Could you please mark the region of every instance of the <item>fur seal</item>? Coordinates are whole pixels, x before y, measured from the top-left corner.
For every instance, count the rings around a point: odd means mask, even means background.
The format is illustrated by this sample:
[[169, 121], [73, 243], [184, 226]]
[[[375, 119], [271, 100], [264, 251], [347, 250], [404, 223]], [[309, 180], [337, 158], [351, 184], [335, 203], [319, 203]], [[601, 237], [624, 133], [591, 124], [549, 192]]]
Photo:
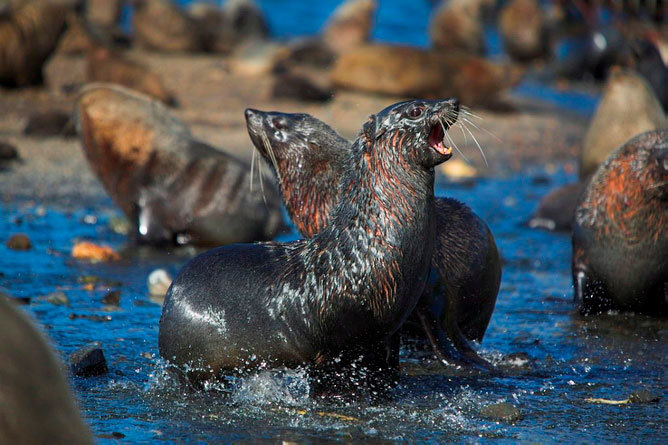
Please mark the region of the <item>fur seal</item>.
[[374, 22], [374, 18], [378, 3], [374, 0], [347, 0], [337, 7], [328, 20], [322, 32], [322, 39], [330, 49], [339, 54], [369, 41]]
[[167, 52], [195, 52], [203, 50], [202, 38], [197, 22], [190, 17], [170, 0], [131, 0], [134, 6], [133, 25], [134, 39], [140, 47], [151, 50]]
[[59, 38], [65, 27], [66, 19], [70, 7], [64, 2], [30, 1], [11, 10], [5, 17], [0, 17], [0, 85], [14, 87], [21, 87], [42, 82], [42, 68], [44, 63], [55, 48]]
[[601, 165], [592, 178], [576, 210], [572, 242], [573, 246], [572, 269], [575, 299], [579, 306], [581, 313], [586, 314], [616, 309], [646, 312], [652, 314], [665, 314], [668, 309], [668, 130], [646, 132], [635, 137], [620, 147]]
[[382, 388], [395, 379], [398, 366], [397, 331], [416, 304], [427, 279], [434, 238], [433, 193], [434, 167], [450, 158], [453, 150], [443, 144], [444, 130], [458, 118], [458, 100], [450, 99], [431, 101], [407, 101], [390, 106], [368, 120], [351, 148], [341, 182], [342, 198], [333, 213], [330, 224], [312, 238], [288, 243], [271, 243], [225, 246], [200, 255], [184, 266], [167, 293], [160, 322], [159, 347], [161, 357], [185, 371], [191, 381], [217, 377], [235, 370], [271, 366], [308, 366], [329, 391], [354, 379], [351, 390], [360, 387]]
[[[422, 329], [411, 329], [416, 335], [428, 338], [440, 359], [461, 364], [487, 365], [470, 347], [468, 340], [482, 341], [494, 308], [500, 284], [501, 274], [500, 259], [493, 236], [487, 225], [467, 206], [453, 199], [435, 198], [436, 239], [430, 281], [418, 306], [426, 310], [414, 312], [408, 320]], [[345, 170], [351, 143], [341, 136], [325, 123], [307, 114], [291, 114], [248, 109], [245, 114], [250, 137], [257, 149], [276, 169], [281, 193], [288, 213], [297, 228], [304, 236], [313, 237], [328, 225], [342, 193], [337, 186]]]
[[4, 296], [0, 295], [0, 380], [0, 443], [7, 444], [29, 443], [33, 444], [46, 443], [93, 444], [91, 434], [81, 416], [63, 371], [63, 365], [52, 351], [45, 338], [23, 313], [19, 310]]
[[226, 153], [193, 138], [185, 124], [170, 115], [165, 105], [121, 87], [94, 85], [82, 91], [75, 108], [75, 120], [85, 153], [90, 165], [112, 198], [133, 225], [136, 238], [139, 242], [154, 244], [174, 242], [213, 246], [230, 243], [272, 239], [283, 226], [279, 196], [274, 188], [266, 184], [263, 190], [250, 190], [250, 166]]
[[373, 44], [359, 46], [341, 55], [338, 60], [331, 74], [333, 83], [336, 87], [397, 96], [434, 98], [432, 97], [457, 96], [465, 103], [473, 105], [488, 105], [494, 102], [502, 91], [516, 84], [521, 79], [521, 70], [515, 67], [494, 63], [474, 55], [466, 54], [444, 53], [440, 51], [403, 46]]
[[492, 2], [488, 0], [451, 0], [441, 2], [439, 7], [434, 12], [430, 20], [429, 29], [430, 40], [434, 47], [444, 51], [461, 51], [473, 54], [480, 55], [485, 54], [485, 46], [483, 20], [483, 9], [490, 6]]
[[503, 6], [499, 19], [499, 28], [506, 51], [513, 59], [524, 62], [545, 57], [548, 52], [548, 36], [546, 23], [539, 2], [535, 0], [512, 0]]

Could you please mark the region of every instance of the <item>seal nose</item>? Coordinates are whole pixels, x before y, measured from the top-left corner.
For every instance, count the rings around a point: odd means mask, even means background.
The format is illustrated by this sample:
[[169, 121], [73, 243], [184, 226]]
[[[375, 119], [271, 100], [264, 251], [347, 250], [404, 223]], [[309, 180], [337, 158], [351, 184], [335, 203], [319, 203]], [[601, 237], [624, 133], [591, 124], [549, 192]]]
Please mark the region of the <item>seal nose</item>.
[[244, 113], [245, 115], [246, 120], [249, 120], [256, 116], [257, 112], [258, 111], [250, 108], [247, 108]]

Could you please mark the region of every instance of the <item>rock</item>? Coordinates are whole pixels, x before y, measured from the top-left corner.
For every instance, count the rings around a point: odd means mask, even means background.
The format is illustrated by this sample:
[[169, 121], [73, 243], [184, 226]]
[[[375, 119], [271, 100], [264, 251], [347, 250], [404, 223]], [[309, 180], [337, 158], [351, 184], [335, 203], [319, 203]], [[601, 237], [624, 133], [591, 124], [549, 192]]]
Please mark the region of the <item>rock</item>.
[[111, 248], [112, 247], [99, 245], [86, 241], [81, 241], [74, 245], [71, 252], [71, 256], [76, 259], [94, 262], [107, 261], [114, 261], [120, 259], [120, 255]]
[[521, 71], [515, 67], [497, 64], [476, 56], [463, 54], [445, 54], [438, 51], [409, 47], [377, 44], [362, 46], [341, 55], [336, 64], [332, 73], [332, 82], [339, 87], [397, 96], [429, 98], [457, 96], [464, 105], [488, 105], [493, 104], [501, 92], [517, 83], [521, 77]]
[[571, 231], [574, 216], [578, 201], [586, 186], [587, 181], [578, 181], [552, 190], [545, 196], [540, 201], [537, 209], [532, 216], [528, 224], [530, 228], [539, 228], [547, 230], [567, 231]]
[[167, 293], [168, 289], [172, 282], [172, 278], [168, 272], [163, 269], [156, 269], [150, 273], [147, 279], [147, 284], [150, 296], [160, 296], [164, 297]]
[[72, 136], [75, 134], [71, 119], [69, 114], [58, 110], [50, 110], [48, 111], [40, 111], [32, 113], [29, 117], [23, 131], [24, 135], [41, 137], [64, 136]]
[[80, 319], [82, 319], [99, 322], [107, 322], [112, 320], [112, 317], [108, 315], [84, 314], [80, 314], [72, 313], [67, 317], [71, 320]]
[[515, 422], [519, 420], [523, 417], [519, 409], [510, 403], [504, 402], [484, 406], [480, 411], [481, 416], [486, 419], [494, 421]]
[[201, 36], [197, 23], [170, 0], [134, 0], [135, 9], [133, 17], [133, 23], [134, 41], [141, 47], [151, 50], [166, 52], [197, 52], [203, 49]]
[[50, 443], [75, 444], [92, 444], [92, 437], [78, 410], [76, 402], [63, 371], [63, 366], [50, 346], [46, 338], [27, 316], [4, 298], [0, 298], [0, 353], [2, 360], [0, 368], [0, 390], [2, 425], [0, 429], [0, 444], [45, 444]]
[[89, 51], [87, 58], [87, 73], [89, 81], [114, 83], [146, 94], [168, 105], [176, 105], [177, 101], [174, 96], [164, 85], [160, 77], [142, 64], [130, 60], [104, 47], [97, 47]]
[[31, 241], [29, 237], [25, 234], [14, 234], [9, 237], [5, 243], [7, 247], [13, 250], [30, 250], [33, 246]]
[[31, 1], [16, 8], [0, 19], [0, 85], [12, 87], [21, 87], [42, 82], [42, 66], [56, 46], [58, 39], [64, 28], [67, 14], [70, 8], [65, 2]]
[[450, 179], [458, 180], [463, 179], [469, 179], [474, 178], [478, 176], [478, 172], [475, 168], [464, 161], [459, 159], [452, 159], [447, 162], [440, 165], [439, 170], [443, 173]]
[[118, 290], [114, 290], [107, 293], [101, 300], [102, 303], [106, 305], [117, 306], [120, 304], [121, 294], [122, 293]]
[[48, 294], [42, 298], [51, 304], [61, 306], [69, 306], [69, 300], [66, 294], [60, 291], [59, 291]]
[[121, 216], [115, 216], [109, 219], [109, 228], [115, 233], [123, 235], [128, 235], [131, 231], [132, 227], [128, 220]]
[[120, 19], [123, 0], [85, 0], [85, 17], [87, 22], [98, 27], [109, 30], [113, 29], [118, 24]]
[[506, 52], [513, 58], [519, 61], [528, 61], [546, 56], [548, 51], [548, 37], [546, 25], [539, 2], [535, 0], [512, 0], [504, 5], [499, 20], [499, 28]]
[[630, 403], [655, 403], [661, 400], [659, 396], [645, 389], [634, 391], [634, 392], [630, 394], [629, 399], [628, 399]]
[[650, 87], [644, 79], [632, 70], [617, 69], [612, 72], [604, 87], [602, 96], [585, 136], [582, 152], [580, 158], [580, 178], [585, 178], [593, 174], [596, 169], [612, 152], [634, 136], [647, 131], [668, 128], [668, 120], [661, 106]]
[[72, 374], [83, 377], [88, 377], [102, 375], [108, 372], [107, 364], [101, 344], [98, 342], [93, 342], [70, 354], [69, 359], [70, 367]]
[[429, 28], [430, 41], [435, 48], [447, 51], [461, 51], [478, 55], [484, 54], [485, 48], [483, 20], [483, 9], [491, 4], [490, 0], [444, 0], [431, 16]]
[[17, 160], [18, 158], [18, 152], [16, 148], [11, 144], [0, 140], [0, 163], [8, 161]]
[[374, 21], [374, 17], [377, 5], [375, 0], [345, 0], [333, 13], [326, 24], [322, 34], [324, 42], [337, 53], [342, 53], [369, 41]]

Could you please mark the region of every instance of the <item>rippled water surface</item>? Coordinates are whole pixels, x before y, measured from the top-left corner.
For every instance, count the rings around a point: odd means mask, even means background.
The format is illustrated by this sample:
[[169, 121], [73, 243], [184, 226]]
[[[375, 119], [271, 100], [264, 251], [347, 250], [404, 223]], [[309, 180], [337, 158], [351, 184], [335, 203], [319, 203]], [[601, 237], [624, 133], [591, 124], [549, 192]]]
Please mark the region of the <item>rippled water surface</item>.
[[[168, 253], [126, 247], [125, 238], [110, 231], [108, 221], [116, 212], [109, 200], [89, 209], [52, 208], [32, 203], [5, 203], [0, 206], [0, 234], [27, 232], [35, 246], [28, 252], [12, 251], [0, 244], [0, 287], [19, 297], [32, 297], [32, 303], [24, 308], [42, 324], [62, 356], [91, 341], [101, 341], [111, 370], [107, 375], [88, 379], [75, 377], [72, 381], [85, 414], [97, 437], [103, 442], [121, 433], [127, 441], [182, 440], [211, 442], [268, 439], [316, 441], [323, 438], [356, 439], [458, 440], [517, 439], [546, 442], [591, 439], [619, 442], [665, 442], [668, 438], [665, 409], [668, 322], [637, 315], [613, 314], [584, 320], [573, 312], [569, 273], [570, 237], [528, 229], [524, 224], [539, 198], [547, 189], [572, 179], [560, 170], [551, 174], [538, 170], [505, 179], [485, 179], [470, 187], [441, 185], [437, 192], [464, 200], [490, 224], [504, 259], [503, 281], [495, 312], [481, 350], [487, 359], [506, 362], [506, 377], [469, 376], [425, 359], [406, 349], [402, 351], [402, 378], [390, 401], [374, 405], [362, 401], [342, 406], [309, 399], [306, 378], [298, 371], [266, 372], [203, 392], [188, 392], [166, 377], [158, 357], [157, 340], [160, 306], [149, 299], [145, 283], [148, 273], [159, 266], [174, 272], [195, 252], [185, 249]], [[124, 259], [117, 263], [93, 265], [72, 261], [68, 255], [74, 240], [86, 238], [108, 243], [121, 251]], [[520, 409], [524, 418], [514, 423], [487, 421], [479, 414], [482, 406], [506, 400]], [[632, 391], [645, 389], [663, 398], [657, 403], [615, 406], [589, 403], [586, 398], [626, 399]], [[109, 311], [100, 301], [108, 289], [121, 289], [120, 309]], [[58, 290], [66, 292], [70, 306], [56, 306], [36, 297]], [[70, 314], [110, 316], [109, 322], [70, 318]], [[95, 290], [87, 290], [81, 280], [88, 275], [100, 278]]]

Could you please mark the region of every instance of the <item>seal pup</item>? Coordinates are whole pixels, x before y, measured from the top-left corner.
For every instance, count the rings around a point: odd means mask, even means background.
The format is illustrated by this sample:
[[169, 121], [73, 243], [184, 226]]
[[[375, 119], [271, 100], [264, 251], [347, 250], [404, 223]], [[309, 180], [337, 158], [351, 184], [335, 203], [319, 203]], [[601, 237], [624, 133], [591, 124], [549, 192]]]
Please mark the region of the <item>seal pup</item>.
[[251, 191], [250, 166], [228, 154], [193, 138], [185, 124], [171, 115], [163, 104], [121, 87], [101, 84], [85, 88], [77, 102], [75, 109], [76, 125], [87, 160], [107, 191], [134, 227], [133, 231], [137, 241], [150, 244], [185, 243], [208, 246], [272, 239], [283, 227], [279, 194], [270, 183]]
[[[408, 318], [411, 323], [402, 328], [402, 333], [411, 333], [429, 340], [440, 359], [458, 364], [490, 367], [473, 350], [468, 341], [482, 341], [494, 308], [500, 284], [501, 274], [500, 259], [493, 236], [487, 225], [467, 206], [453, 199], [435, 198], [435, 213], [437, 232], [430, 279], [417, 310]], [[323, 122], [307, 114], [294, 114], [247, 109], [245, 113], [249, 135], [261, 155], [276, 169], [279, 180], [279, 188], [289, 216], [302, 235], [312, 237], [326, 227], [340, 198], [341, 191], [337, 186], [345, 169], [351, 143]]]
[[161, 357], [185, 372], [191, 382], [219, 377], [230, 372], [261, 367], [308, 366], [328, 391], [351, 382], [353, 391], [360, 387], [383, 388], [394, 381], [398, 367], [397, 331], [416, 304], [427, 281], [434, 236], [433, 195], [434, 167], [450, 158], [453, 150], [444, 145], [445, 129], [457, 119], [459, 105], [456, 99], [401, 102], [386, 108], [366, 122], [349, 152], [341, 183], [342, 197], [333, 213], [330, 224], [312, 238], [288, 243], [239, 244], [215, 249], [198, 256], [183, 267], [168, 291], [160, 320], [159, 347]]
[[572, 241], [573, 245], [572, 270], [575, 300], [582, 314], [601, 312], [610, 309], [639, 311], [651, 314], [666, 314], [668, 307], [668, 130], [646, 132], [635, 137], [620, 147], [601, 165], [592, 178], [576, 210]]
[[0, 293], [0, 374], [0, 444], [44, 444], [48, 443], [93, 444], [90, 432], [81, 416], [63, 371], [63, 365], [53, 353], [46, 340], [25, 315]]

